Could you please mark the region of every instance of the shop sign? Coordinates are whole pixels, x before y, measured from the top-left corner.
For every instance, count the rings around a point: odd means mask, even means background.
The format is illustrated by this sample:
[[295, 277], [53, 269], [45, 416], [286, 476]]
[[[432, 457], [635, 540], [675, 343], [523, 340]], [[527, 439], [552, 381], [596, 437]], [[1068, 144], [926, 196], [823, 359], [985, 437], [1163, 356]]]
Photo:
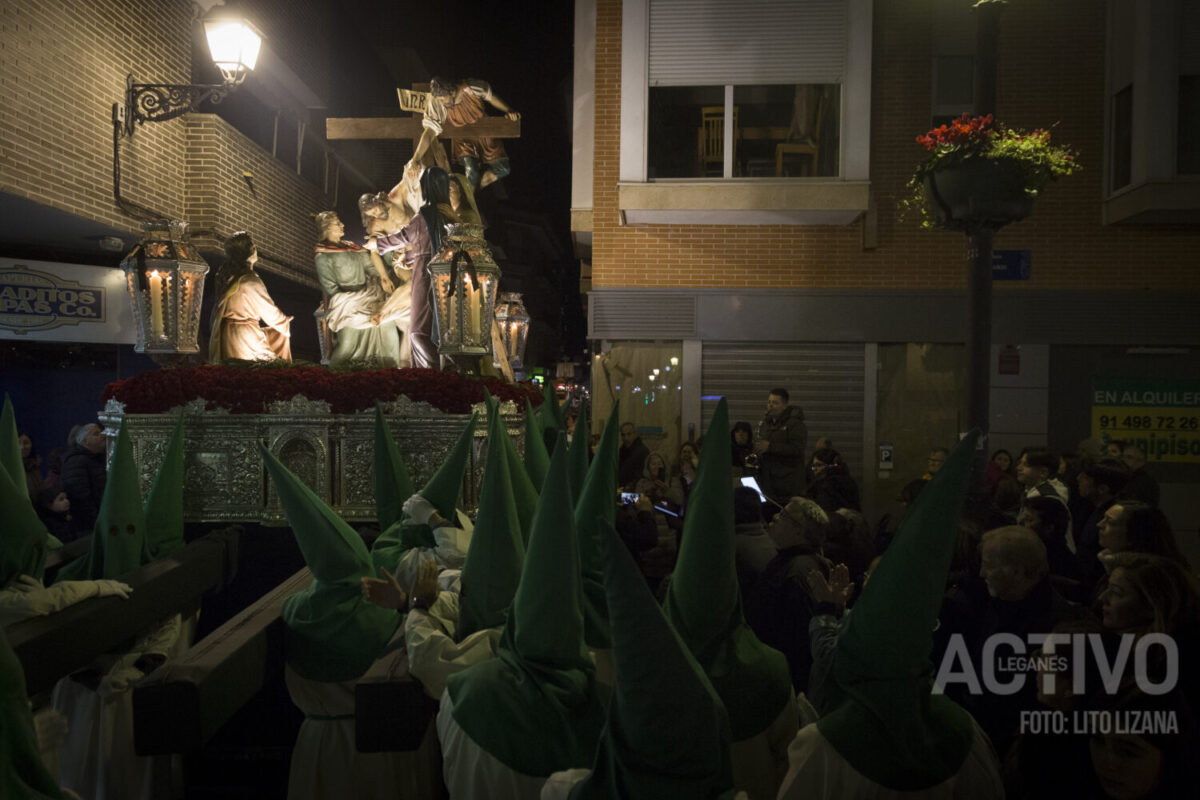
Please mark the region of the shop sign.
[[1200, 463], [1200, 381], [1157, 379], [1097, 379], [1093, 385], [1092, 408], [1092, 436], [1106, 440], [1134, 441], [1146, 453], [1148, 462]]
[[91, 266], [32, 261], [20, 262], [10, 259], [0, 259], [0, 339], [23, 338], [45, 340], [131, 343], [135, 341], [131, 314], [125, 297], [124, 274], [119, 270]]

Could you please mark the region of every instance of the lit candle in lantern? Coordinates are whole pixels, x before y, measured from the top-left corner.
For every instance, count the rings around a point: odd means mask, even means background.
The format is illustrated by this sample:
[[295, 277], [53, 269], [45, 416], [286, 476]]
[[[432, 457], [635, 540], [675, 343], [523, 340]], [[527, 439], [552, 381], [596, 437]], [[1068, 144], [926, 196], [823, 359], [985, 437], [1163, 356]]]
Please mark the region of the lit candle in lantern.
[[476, 344], [481, 340], [480, 314], [480, 291], [474, 288], [470, 281], [469, 277], [464, 277], [464, 287], [466, 293], [463, 299], [467, 306], [466, 310], [468, 322], [466, 337]]
[[151, 334], [156, 338], [163, 337], [163, 324], [162, 289], [163, 279], [157, 270], [152, 270], [148, 276], [151, 317]]

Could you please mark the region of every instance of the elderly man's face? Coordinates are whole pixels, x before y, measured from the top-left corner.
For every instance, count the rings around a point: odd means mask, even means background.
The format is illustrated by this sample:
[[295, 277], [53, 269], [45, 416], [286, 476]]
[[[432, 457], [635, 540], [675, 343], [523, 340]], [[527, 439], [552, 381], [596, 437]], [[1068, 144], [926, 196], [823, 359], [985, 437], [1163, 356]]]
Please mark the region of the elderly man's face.
[[88, 432], [83, 441], [84, 447], [94, 453], [102, 452], [105, 448], [105, 438], [101, 428], [97, 425], [93, 424], [88, 426]]
[[997, 599], [1013, 601], [1021, 600], [1028, 594], [1034, 583], [1019, 566], [1010, 560], [1002, 547], [994, 544], [989, 544], [982, 547], [980, 575], [985, 581], [989, 594]]

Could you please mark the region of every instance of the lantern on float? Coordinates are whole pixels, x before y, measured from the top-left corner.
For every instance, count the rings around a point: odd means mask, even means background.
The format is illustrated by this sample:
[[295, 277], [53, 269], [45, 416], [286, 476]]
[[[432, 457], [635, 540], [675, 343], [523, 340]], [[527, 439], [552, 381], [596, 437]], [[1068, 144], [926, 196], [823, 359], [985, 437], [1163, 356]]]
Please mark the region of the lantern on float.
[[186, 236], [187, 222], [175, 220], [158, 220], [145, 223], [145, 231], [140, 242], [122, 262], [137, 332], [136, 352], [150, 354], [189, 354], [199, 352], [198, 333], [205, 276], [209, 270], [209, 266]]
[[516, 292], [506, 292], [501, 294], [500, 300], [495, 309], [495, 316], [510, 364], [516, 369], [523, 367], [526, 346], [531, 318], [523, 304], [521, 294]]
[[477, 366], [478, 358], [491, 352], [491, 326], [500, 272], [483, 234], [483, 226], [463, 223], [447, 224], [440, 251], [428, 265], [435, 297], [434, 308], [439, 354], [449, 358], [460, 369], [471, 371]]

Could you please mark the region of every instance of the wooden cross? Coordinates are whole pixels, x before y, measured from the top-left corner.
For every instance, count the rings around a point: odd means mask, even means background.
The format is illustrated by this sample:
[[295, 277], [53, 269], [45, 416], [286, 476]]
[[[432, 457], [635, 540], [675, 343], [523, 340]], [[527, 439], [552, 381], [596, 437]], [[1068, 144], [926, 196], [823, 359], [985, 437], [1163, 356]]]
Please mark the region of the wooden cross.
[[[386, 140], [411, 139], [415, 148], [423, 130], [420, 117], [415, 115], [406, 117], [326, 118], [326, 140], [348, 140], [379, 139]], [[521, 122], [509, 120], [503, 116], [487, 116], [477, 122], [466, 126], [456, 127], [446, 124], [442, 133], [438, 138], [442, 140], [489, 137], [503, 139], [520, 137]], [[413, 84], [413, 92], [428, 92], [427, 84]], [[402, 102], [408, 105], [412, 100], [410, 92], [404, 90], [401, 94]], [[409, 96], [406, 102], [405, 95]]]

